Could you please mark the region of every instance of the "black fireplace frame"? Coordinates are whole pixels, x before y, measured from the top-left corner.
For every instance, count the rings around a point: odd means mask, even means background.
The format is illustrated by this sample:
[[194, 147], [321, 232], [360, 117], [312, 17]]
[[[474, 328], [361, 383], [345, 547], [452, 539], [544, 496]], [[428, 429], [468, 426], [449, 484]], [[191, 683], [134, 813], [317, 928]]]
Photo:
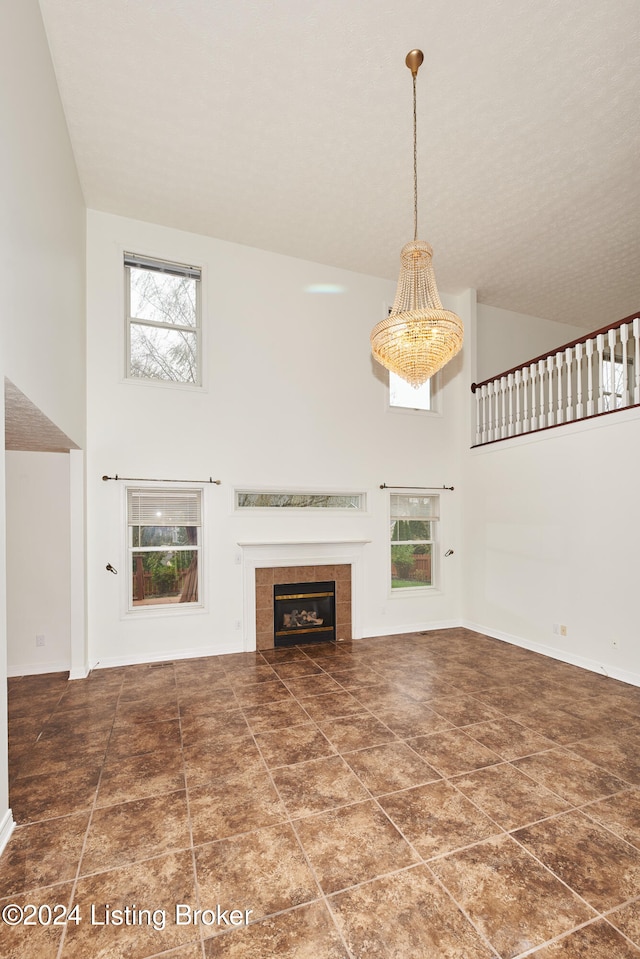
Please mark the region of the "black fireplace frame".
[[[276, 584], [273, 588], [274, 610], [274, 647], [284, 647], [311, 643], [336, 642], [336, 581], [328, 581]], [[284, 628], [281, 620], [285, 614], [285, 610], [297, 612], [297, 608], [306, 600], [308, 605], [317, 605], [319, 601], [323, 601], [322, 608], [324, 612], [322, 625], [311, 624], [305, 625], [301, 623], [295, 626]], [[326, 623], [327, 617], [331, 622]]]

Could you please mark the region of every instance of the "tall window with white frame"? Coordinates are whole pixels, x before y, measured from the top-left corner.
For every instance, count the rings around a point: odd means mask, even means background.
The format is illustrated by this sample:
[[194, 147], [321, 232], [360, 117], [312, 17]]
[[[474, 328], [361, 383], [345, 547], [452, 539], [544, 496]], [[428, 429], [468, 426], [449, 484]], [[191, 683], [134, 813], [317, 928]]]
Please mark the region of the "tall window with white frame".
[[202, 523], [202, 489], [171, 489], [127, 488], [127, 511], [129, 568], [129, 609], [137, 609], [152, 606], [172, 607], [182, 604], [201, 605], [202, 549], [201, 537]]
[[125, 253], [127, 352], [126, 374], [128, 378], [178, 384], [201, 385], [201, 269], [197, 267]]
[[439, 497], [435, 495], [425, 495], [417, 493], [390, 494], [390, 541], [391, 585], [392, 591], [411, 590], [435, 586], [434, 549], [437, 524], [439, 516]]
[[434, 392], [432, 382], [433, 377], [417, 388], [413, 387], [396, 374], [389, 372], [389, 406], [392, 408], [416, 411], [434, 411]]

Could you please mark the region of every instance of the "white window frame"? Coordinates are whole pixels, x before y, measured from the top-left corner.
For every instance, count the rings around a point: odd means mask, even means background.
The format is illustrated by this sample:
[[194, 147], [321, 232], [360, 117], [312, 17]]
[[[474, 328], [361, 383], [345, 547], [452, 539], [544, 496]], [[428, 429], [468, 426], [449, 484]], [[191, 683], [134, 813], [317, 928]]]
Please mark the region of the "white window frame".
[[439, 374], [436, 374], [427, 381], [429, 388], [429, 401], [430, 405], [428, 409], [421, 408], [407, 404], [391, 403], [391, 396], [392, 384], [391, 377], [396, 375], [389, 370], [387, 386], [387, 410], [395, 414], [399, 413], [429, 417], [436, 415], [440, 415], [439, 404]]
[[[258, 512], [263, 513], [305, 513], [325, 515], [331, 513], [342, 515], [359, 515], [365, 513], [367, 504], [365, 492], [344, 490], [317, 490], [274, 488], [262, 488], [243, 486], [234, 489], [233, 507], [235, 512], [244, 513]], [[254, 505], [246, 506], [239, 503], [240, 496], [248, 494], [269, 497], [293, 496], [308, 497], [352, 497], [358, 499], [358, 505], [351, 507], [334, 505], [330, 506], [316, 505], [294, 505], [280, 506], [276, 504]]]
[[[123, 487], [124, 536], [125, 546], [123, 568], [126, 572], [125, 581], [126, 596], [125, 603], [126, 614], [138, 617], [168, 616], [183, 615], [202, 611], [206, 608], [204, 591], [205, 571], [204, 527], [205, 523], [204, 508], [204, 487], [199, 486], [193, 487], [136, 483]], [[134, 547], [132, 541], [132, 530], [137, 524], [131, 522], [129, 507], [129, 494], [135, 491], [141, 491], [157, 498], [178, 496], [182, 494], [197, 494], [199, 503], [199, 524], [192, 524], [198, 527], [198, 544], [189, 544], [179, 548], [183, 550], [198, 550], [198, 600], [194, 602], [185, 602], [151, 603], [147, 605], [133, 605], [133, 566], [132, 559], [134, 553], [159, 551], [163, 547]], [[174, 551], [176, 547], [165, 547]]]
[[[389, 535], [387, 546], [387, 578], [389, 597], [403, 597], [418, 595], [426, 595], [440, 592], [439, 583], [439, 565], [437, 559], [437, 549], [439, 538], [439, 532], [441, 500], [439, 494], [427, 493], [418, 489], [407, 489], [400, 493], [390, 492], [388, 501]], [[397, 545], [420, 545], [427, 544], [431, 545], [431, 584], [411, 586], [393, 587], [392, 564], [392, 546]], [[418, 520], [429, 521], [431, 529], [431, 536], [429, 540], [424, 539], [407, 541], [395, 542], [391, 539], [393, 530], [392, 525], [396, 519], [408, 519], [412, 517], [399, 517], [395, 515], [393, 499], [399, 496], [416, 497], [430, 499], [433, 503], [432, 514], [428, 517], [413, 517]]]
[[[201, 267], [155, 257], [137, 254], [125, 251], [123, 255], [125, 284], [125, 380], [130, 383], [167, 387], [174, 389], [203, 389], [202, 287], [202, 275], [203, 271]], [[186, 326], [142, 319], [131, 315], [131, 271], [132, 266], [142, 269], [175, 275], [191, 277], [196, 281], [196, 326]], [[132, 326], [143, 326], [171, 331], [180, 331], [195, 335], [196, 343], [196, 381], [131, 375], [131, 334]]]

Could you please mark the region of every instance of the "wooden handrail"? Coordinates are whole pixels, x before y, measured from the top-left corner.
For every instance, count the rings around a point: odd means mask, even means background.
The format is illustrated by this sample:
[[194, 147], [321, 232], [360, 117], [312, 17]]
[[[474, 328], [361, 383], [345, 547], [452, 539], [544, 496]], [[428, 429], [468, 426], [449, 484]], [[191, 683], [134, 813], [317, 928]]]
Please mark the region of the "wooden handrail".
[[519, 370], [523, 369], [582, 343], [592, 339], [613, 329], [616, 329], [640, 317], [640, 311], [631, 315], [601, 328], [593, 332], [573, 340], [534, 358], [517, 365], [505, 371], [490, 377], [481, 382], [471, 384], [471, 390], [474, 394], [477, 389], [489, 384]]

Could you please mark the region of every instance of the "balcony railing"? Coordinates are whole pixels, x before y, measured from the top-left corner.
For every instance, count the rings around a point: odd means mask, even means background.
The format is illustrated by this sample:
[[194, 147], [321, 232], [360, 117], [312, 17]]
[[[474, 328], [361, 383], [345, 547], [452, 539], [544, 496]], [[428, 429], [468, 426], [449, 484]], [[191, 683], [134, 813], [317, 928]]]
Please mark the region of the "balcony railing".
[[471, 387], [476, 399], [476, 446], [485, 444], [640, 405], [640, 316], [639, 312], [486, 380]]

